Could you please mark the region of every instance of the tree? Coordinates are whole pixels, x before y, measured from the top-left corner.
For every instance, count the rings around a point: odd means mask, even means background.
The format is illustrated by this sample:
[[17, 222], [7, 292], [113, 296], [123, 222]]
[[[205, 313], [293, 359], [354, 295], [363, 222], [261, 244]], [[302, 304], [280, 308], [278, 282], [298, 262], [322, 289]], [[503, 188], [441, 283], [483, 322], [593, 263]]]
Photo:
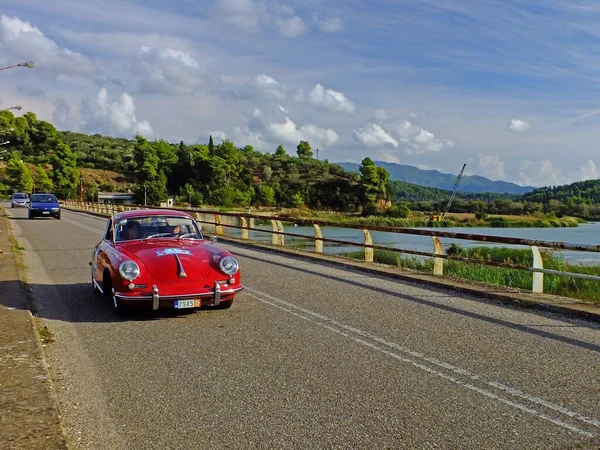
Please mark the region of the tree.
[[276, 150], [274, 155], [275, 155], [276, 158], [280, 158], [287, 157], [287, 153], [282, 145], [279, 145]]
[[310, 144], [306, 141], [300, 141], [300, 142], [297, 147], [297, 153], [299, 158], [304, 159], [309, 159], [313, 158], [313, 153]]
[[273, 206], [276, 204], [275, 197], [275, 192], [274, 188], [268, 185], [262, 184], [258, 186], [258, 199], [260, 203], [266, 206]]
[[29, 170], [25, 164], [20, 159], [17, 153], [12, 155], [7, 164], [6, 173], [8, 177], [8, 184], [14, 191], [25, 192], [31, 192], [33, 187], [33, 179]]
[[210, 135], [209, 139], [208, 150], [209, 148], [209, 153], [210, 155], [214, 155], [214, 143], [212, 135]]
[[69, 146], [61, 142], [55, 142], [50, 162], [52, 166], [52, 179], [56, 193], [59, 197], [66, 198], [73, 192], [78, 185], [79, 177], [79, 173], [76, 167], [76, 158]]
[[136, 142], [133, 149], [133, 156], [136, 168], [138, 172], [138, 179], [142, 182], [146, 182], [155, 178], [158, 174], [159, 159], [153, 146], [144, 138], [140, 135], [135, 135]]
[[54, 188], [53, 182], [48, 175], [47, 171], [40, 165], [36, 165], [35, 170], [33, 188], [34, 192], [52, 192]]
[[188, 200], [189, 205], [192, 206], [192, 196], [193, 196], [195, 191], [194, 191], [193, 187], [190, 183], [186, 183], [181, 189], [182, 196], [183, 195], [185, 195], [187, 200]]

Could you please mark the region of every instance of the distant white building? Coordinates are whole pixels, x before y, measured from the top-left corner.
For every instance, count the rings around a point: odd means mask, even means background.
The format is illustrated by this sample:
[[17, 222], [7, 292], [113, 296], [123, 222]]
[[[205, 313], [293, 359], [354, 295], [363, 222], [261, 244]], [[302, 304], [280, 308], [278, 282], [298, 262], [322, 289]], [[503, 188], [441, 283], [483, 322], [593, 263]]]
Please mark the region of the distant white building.
[[115, 204], [132, 205], [134, 204], [135, 194], [131, 193], [109, 192], [98, 192], [98, 202], [105, 204]]
[[173, 197], [169, 197], [166, 202], [162, 202], [160, 203], [160, 207], [169, 207], [169, 208], [174, 206], [174, 199]]

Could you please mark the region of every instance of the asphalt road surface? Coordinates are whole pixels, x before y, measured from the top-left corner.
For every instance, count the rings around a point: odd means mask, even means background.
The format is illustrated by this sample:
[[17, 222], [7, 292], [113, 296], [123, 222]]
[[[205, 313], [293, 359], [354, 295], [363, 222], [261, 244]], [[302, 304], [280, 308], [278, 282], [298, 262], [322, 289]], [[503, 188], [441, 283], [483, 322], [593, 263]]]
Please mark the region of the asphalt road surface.
[[595, 323], [501, 305], [466, 296], [228, 244], [224, 245], [239, 258], [245, 290], [228, 311], [207, 310], [181, 314], [161, 312], [115, 318], [109, 300], [92, 295], [89, 264], [92, 248], [101, 238], [106, 220], [64, 210], [62, 219], [26, 220], [26, 209], [10, 209], [11, 225], [25, 251], [28, 278], [40, 315], [57, 339], [45, 348], [66, 429], [75, 449], [397, 448], [544, 448], [600, 448], [600, 329]]

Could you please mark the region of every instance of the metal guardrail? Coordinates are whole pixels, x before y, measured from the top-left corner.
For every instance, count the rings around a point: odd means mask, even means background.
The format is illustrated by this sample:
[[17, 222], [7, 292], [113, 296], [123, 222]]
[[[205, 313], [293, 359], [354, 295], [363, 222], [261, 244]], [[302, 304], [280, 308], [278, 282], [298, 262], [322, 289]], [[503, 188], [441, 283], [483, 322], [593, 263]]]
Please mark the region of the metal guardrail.
[[[285, 246], [285, 236], [314, 240], [314, 253], [323, 253], [323, 243], [326, 242], [364, 248], [364, 261], [374, 262], [374, 249], [418, 256], [433, 258], [433, 275], [443, 276], [444, 260], [451, 260], [533, 272], [532, 293], [543, 293], [543, 275], [546, 274], [600, 281], [600, 276], [545, 269], [539, 248], [543, 248], [600, 253], [600, 245], [578, 244], [555, 241], [547, 241], [444, 231], [396, 227], [341, 224], [329, 221], [300, 218], [267, 216], [258, 214], [223, 212], [212, 210], [172, 208], [193, 214], [199, 224], [213, 225], [216, 235], [225, 235], [225, 228], [239, 229], [243, 240], [249, 240], [249, 230], [271, 234], [271, 244], [277, 246]], [[527, 246], [532, 250], [533, 266], [490, 261], [447, 254], [439, 238], [447, 238], [480, 242]], [[385, 246], [373, 244], [370, 231], [378, 231], [431, 237], [433, 242], [433, 253]], [[122, 211], [137, 209], [158, 209], [153, 207], [113, 205], [64, 201], [64, 207], [110, 216]], [[321, 230], [322, 226], [363, 230], [364, 243], [328, 238], [324, 238]], [[282, 222], [292, 222], [297, 224], [312, 225], [315, 231], [314, 236], [285, 232]], [[271, 222], [271, 230], [255, 228], [254, 224], [256, 220]], [[212, 216], [212, 220], [206, 220], [206, 216]]]

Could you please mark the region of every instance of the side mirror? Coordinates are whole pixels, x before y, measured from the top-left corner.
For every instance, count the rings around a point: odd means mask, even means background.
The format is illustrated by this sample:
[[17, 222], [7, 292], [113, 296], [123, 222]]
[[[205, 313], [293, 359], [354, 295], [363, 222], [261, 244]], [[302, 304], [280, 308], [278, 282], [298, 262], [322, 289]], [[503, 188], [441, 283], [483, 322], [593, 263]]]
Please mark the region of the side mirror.
[[217, 238], [216, 236], [211, 236], [210, 239], [211, 242], [216, 243], [218, 239]]

